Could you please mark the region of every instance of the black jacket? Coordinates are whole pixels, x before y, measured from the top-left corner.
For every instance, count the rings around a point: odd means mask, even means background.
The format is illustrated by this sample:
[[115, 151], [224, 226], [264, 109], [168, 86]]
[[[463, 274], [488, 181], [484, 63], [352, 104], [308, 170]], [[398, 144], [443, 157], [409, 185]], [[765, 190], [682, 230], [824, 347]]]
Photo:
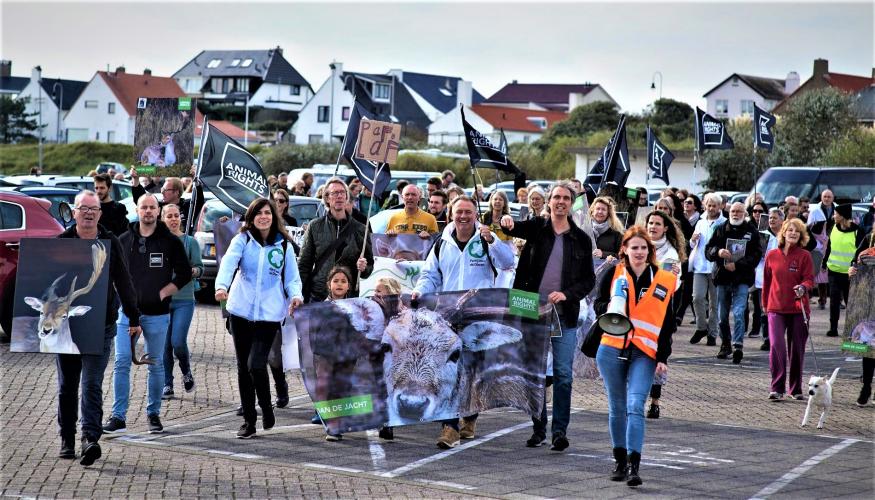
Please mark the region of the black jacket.
[[[756, 228], [749, 221], [743, 221], [739, 226], [732, 226], [728, 220], [716, 228], [705, 249], [705, 255], [708, 260], [715, 262], [718, 270], [715, 279], [715, 286], [744, 284], [753, 287], [755, 275], [755, 270], [762, 257], [762, 250], [759, 240], [759, 234]], [[727, 240], [731, 239], [746, 240], [744, 257], [735, 263], [735, 271], [729, 272], [725, 267], [725, 260], [717, 255], [719, 250], [727, 248]]]
[[[196, 202], [193, 213], [193, 219], [192, 228], [197, 221], [205, 201], [203, 188], [200, 184], [196, 184], [193, 196], [196, 198]], [[182, 230], [185, 231], [191, 200], [191, 198], [185, 199], [181, 198], [179, 203], [181, 226]], [[140, 185], [132, 187], [132, 196], [136, 205], [141, 196], [147, 193], [147, 189]], [[159, 207], [162, 207], [167, 203], [161, 202]]]
[[[309, 301], [322, 301], [329, 295], [326, 282], [329, 271], [335, 265], [345, 266], [352, 274], [353, 281], [350, 285], [350, 298], [357, 295], [357, 270], [356, 265], [364, 243], [365, 226], [359, 222], [348, 217], [340, 221], [336, 220], [329, 213], [310, 222], [306, 231], [298, 263], [302, 284], [310, 293], [310, 297], [304, 297]], [[327, 256], [319, 268], [315, 268], [317, 258], [331, 247], [340, 232], [348, 224], [353, 224], [342, 243], [334, 250], [334, 254]], [[373, 256], [370, 244], [367, 244], [365, 254], [368, 265], [360, 276], [364, 278], [369, 276], [373, 268]]]
[[159, 291], [170, 282], [180, 289], [192, 280], [192, 272], [183, 243], [162, 222], [158, 221], [154, 233], [144, 239], [140, 235], [138, 222], [131, 223], [127, 232], [122, 235], [120, 242], [128, 263], [132, 282], [136, 286], [138, 305], [141, 313], [147, 315], [160, 315], [170, 313], [171, 296], [159, 301]]
[[101, 202], [101, 215], [99, 220], [99, 224], [118, 237], [127, 231], [129, 222], [127, 218], [127, 210], [125, 206], [111, 199], [109, 202]]
[[596, 248], [603, 252], [602, 258], [609, 256], [617, 257], [622, 241], [622, 234], [614, 229], [609, 227], [601, 235], [596, 238]]
[[[109, 253], [110, 279], [111, 285], [107, 290], [107, 304], [105, 325], [110, 325], [116, 322], [118, 318], [118, 301], [120, 297], [123, 311], [130, 321], [130, 327], [139, 326], [140, 313], [138, 309], [136, 296], [127, 264], [123, 247], [118, 238], [102, 226], [98, 225], [98, 239], [110, 240], [111, 246]], [[68, 238], [79, 239], [75, 224], [58, 236], [58, 238]]]
[[[590, 239], [569, 217], [570, 230], [564, 236], [563, 261], [561, 291], [566, 296], [566, 300], [562, 305], [563, 316], [561, 320], [563, 328], [573, 327], [577, 325], [579, 310], [579, 302], [594, 288], [595, 280], [592, 257], [592, 249]], [[514, 283], [514, 288], [537, 293], [555, 240], [555, 235], [550, 219], [537, 217], [526, 221], [515, 222], [513, 229], [504, 231], [512, 236], [525, 239], [526, 243], [521, 253]]]

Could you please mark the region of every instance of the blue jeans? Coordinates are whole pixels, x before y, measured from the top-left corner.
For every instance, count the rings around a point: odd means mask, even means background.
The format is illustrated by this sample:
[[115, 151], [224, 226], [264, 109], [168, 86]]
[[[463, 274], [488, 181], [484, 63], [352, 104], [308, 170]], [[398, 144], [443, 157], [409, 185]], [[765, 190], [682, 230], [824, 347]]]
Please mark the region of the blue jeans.
[[749, 286], [744, 284], [738, 284], [736, 285], [721, 285], [717, 287], [718, 303], [718, 308], [721, 336], [724, 344], [728, 344], [730, 339], [729, 313], [731, 308], [733, 320], [731, 339], [732, 346], [742, 347], [743, 345], [745, 330], [745, 324], [744, 315], [747, 303]]
[[602, 344], [598, 349], [596, 359], [597, 365], [603, 378], [609, 404], [609, 427], [613, 448], [624, 448], [630, 452], [634, 451], [640, 453], [642, 449], [645, 430], [644, 407], [647, 396], [651, 388], [657, 363], [633, 345], [626, 351], [630, 354], [628, 361], [618, 359], [621, 350]]
[[58, 401], [57, 416], [60, 436], [72, 440], [75, 436], [78, 417], [77, 406], [80, 402], [78, 394], [81, 380], [82, 395], [81, 400], [81, 423], [83, 436], [96, 441], [102, 435], [103, 402], [102, 384], [111, 349], [115, 324], [105, 326], [103, 353], [99, 355], [88, 355], [58, 354], [56, 361], [58, 376]]
[[179, 369], [183, 375], [191, 373], [189, 351], [187, 343], [187, 338], [195, 307], [195, 301], [171, 301], [170, 322], [166, 337], [163, 361], [165, 381], [163, 385], [173, 387], [173, 377], [174, 355], [179, 361]]
[[[561, 337], [551, 337], [553, 357], [553, 417], [551, 428], [552, 436], [565, 435], [570, 419], [572, 384], [572, 368], [576, 345], [576, 337], [577, 327], [563, 329]], [[546, 408], [546, 398], [545, 396], [540, 417], [533, 417], [533, 432], [541, 436], [546, 436], [547, 413]]]
[[[156, 364], [148, 365], [147, 390], [148, 401], [146, 413], [150, 416], [160, 414], [162, 390], [164, 383], [163, 353], [167, 330], [170, 320], [170, 314], [162, 315], [140, 315], [140, 322], [143, 332], [142, 336], [145, 340], [145, 351]], [[112, 416], [125, 422], [130, 398], [130, 373], [132, 361], [128, 318], [120, 309], [116, 335], [116, 347], [113, 382], [114, 392], [114, 400], [112, 410]]]

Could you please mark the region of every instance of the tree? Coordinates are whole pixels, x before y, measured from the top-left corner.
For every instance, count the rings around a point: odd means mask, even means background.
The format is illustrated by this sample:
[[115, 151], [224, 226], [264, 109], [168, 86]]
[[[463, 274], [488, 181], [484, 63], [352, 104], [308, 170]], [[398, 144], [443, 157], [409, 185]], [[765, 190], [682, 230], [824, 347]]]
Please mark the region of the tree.
[[567, 119], [552, 126], [542, 139], [538, 141], [539, 145], [543, 150], [547, 150], [558, 137], [575, 137], [580, 139], [592, 132], [604, 129], [610, 129], [615, 128], [620, 118], [616, 105], [610, 102], [596, 101], [576, 108], [571, 111]]
[[700, 158], [704, 167], [708, 173], [708, 178], [702, 183], [706, 188], [715, 190], [746, 191], [750, 190], [756, 180], [765, 170], [774, 165], [774, 157], [770, 156], [768, 151], [759, 149], [754, 152], [752, 121], [749, 116], [742, 116], [727, 124], [727, 130], [734, 143], [734, 148], [729, 150], [708, 150], [700, 153]]
[[875, 130], [869, 128], [857, 127], [844, 137], [832, 143], [815, 163], [820, 166], [850, 166], [875, 167]]
[[15, 99], [3, 95], [0, 99], [0, 138], [3, 144], [18, 143], [21, 139], [34, 136], [33, 132], [39, 128], [34, 118], [38, 113], [26, 113], [26, 107], [29, 102], [30, 98]]
[[795, 98], [789, 103], [785, 112], [781, 116], [775, 128], [776, 142], [776, 164], [794, 166], [814, 165], [818, 158], [822, 157], [835, 141], [844, 137], [855, 127], [856, 123], [850, 95], [830, 87], [807, 92]]
[[663, 141], [680, 141], [694, 137], [693, 118], [694, 110], [688, 104], [668, 98], [656, 100], [652, 106], [643, 116]]

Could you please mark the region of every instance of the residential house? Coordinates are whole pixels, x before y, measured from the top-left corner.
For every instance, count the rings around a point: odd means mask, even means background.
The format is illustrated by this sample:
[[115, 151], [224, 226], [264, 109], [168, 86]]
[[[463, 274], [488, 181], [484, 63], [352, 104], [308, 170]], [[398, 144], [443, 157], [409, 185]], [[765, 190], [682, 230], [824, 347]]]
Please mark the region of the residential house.
[[16, 77], [11, 75], [12, 64], [12, 60], [0, 60], [0, 95], [15, 97], [25, 88], [30, 81], [30, 79], [26, 77]]
[[[526, 143], [533, 142], [539, 138], [553, 125], [567, 118], [568, 114], [564, 112], [478, 104], [465, 107], [465, 119], [479, 132], [487, 136], [497, 144], [502, 129], [509, 144], [521, 142]], [[429, 128], [428, 143], [434, 145], [450, 144], [455, 145], [465, 145], [465, 136], [460, 112], [454, 111], [437, 119]]]
[[853, 107], [856, 116], [859, 123], [867, 127], [872, 128], [875, 124], [875, 83], [858, 92], [854, 97]]
[[863, 90], [875, 83], [875, 68], [873, 68], [871, 76], [861, 76], [830, 72], [828, 60], [822, 59], [815, 59], [814, 63], [812, 76], [784, 99], [773, 109], [774, 113], [779, 114], [784, 110], [789, 102], [800, 95], [811, 90], [828, 87], [832, 87], [844, 92], [852, 94]]
[[743, 115], [753, 115], [754, 105], [769, 112], [788, 95], [795, 91], [799, 86], [799, 74], [792, 70], [785, 79], [754, 76], [734, 73], [704, 94], [707, 101], [707, 112], [718, 118], [733, 118]]
[[127, 73], [124, 67], [118, 67], [115, 72], [97, 71], [66, 114], [67, 142], [88, 141], [133, 144], [137, 102], [139, 97], [156, 98], [178, 98], [186, 95], [173, 78], [153, 76], [147, 68], [143, 74]]
[[206, 50], [202, 51], [173, 75], [187, 95], [201, 99], [213, 104], [232, 104], [244, 102], [248, 95], [250, 107], [274, 109], [298, 113], [313, 95], [313, 91], [308, 81], [283, 57], [283, 48], [279, 47], [263, 50]]
[[454, 109], [459, 103], [460, 88], [466, 104], [483, 101], [483, 97], [471, 87], [471, 83], [456, 77], [407, 72], [395, 68], [385, 74], [345, 72], [342, 63], [335, 62], [330, 65], [331, 75], [319, 88], [314, 96], [301, 111], [297, 121], [290, 130], [296, 143], [301, 144], [336, 141], [340, 141], [346, 133], [348, 122], [355, 96], [371, 112], [388, 120], [402, 125], [402, 134], [425, 139], [429, 125], [435, 120]]
[[40, 66], [33, 68], [31, 77], [26, 85], [18, 95], [18, 98], [29, 98], [26, 108], [26, 113], [36, 113], [36, 123], [42, 124], [43, 140], [49, 142], [66, 142], [65, 116], [89, 82], [43, 77]]
[[619, 108], [619, 104], [598, 84], [589, 83], [581, 84], [522, 84], [514, 80], [486, 100], [483, 104], [490, 105], [552, 111], [568, 112], [581, 105], [599, 101], [611, 102]]
[[[228, 121], [220, 120], [209, 120], [208, 123], [229, 137], [242, 144], [249, 142], [253, 143], [258, 142], [258, 135], [252, 131], [247, 132], [242, 128]], [[194, 135], [195, 144], [199, 144], [203, 131], [204, 115], [197, 111]]]

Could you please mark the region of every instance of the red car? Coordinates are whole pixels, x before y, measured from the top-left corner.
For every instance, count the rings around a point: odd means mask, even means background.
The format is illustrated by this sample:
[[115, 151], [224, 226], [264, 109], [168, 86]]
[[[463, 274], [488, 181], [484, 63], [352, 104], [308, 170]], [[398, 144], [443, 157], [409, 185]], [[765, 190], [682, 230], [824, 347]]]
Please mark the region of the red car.
[[65, 230], [50, 212], [51, 202], [14, 192], [0, 192], [0, 325], [5, 335], [4, 340], [8, 342], [11, 332], [16, 274], [19, 257], [18, 249], [20, 240], [26, 237], [53, 238]]

